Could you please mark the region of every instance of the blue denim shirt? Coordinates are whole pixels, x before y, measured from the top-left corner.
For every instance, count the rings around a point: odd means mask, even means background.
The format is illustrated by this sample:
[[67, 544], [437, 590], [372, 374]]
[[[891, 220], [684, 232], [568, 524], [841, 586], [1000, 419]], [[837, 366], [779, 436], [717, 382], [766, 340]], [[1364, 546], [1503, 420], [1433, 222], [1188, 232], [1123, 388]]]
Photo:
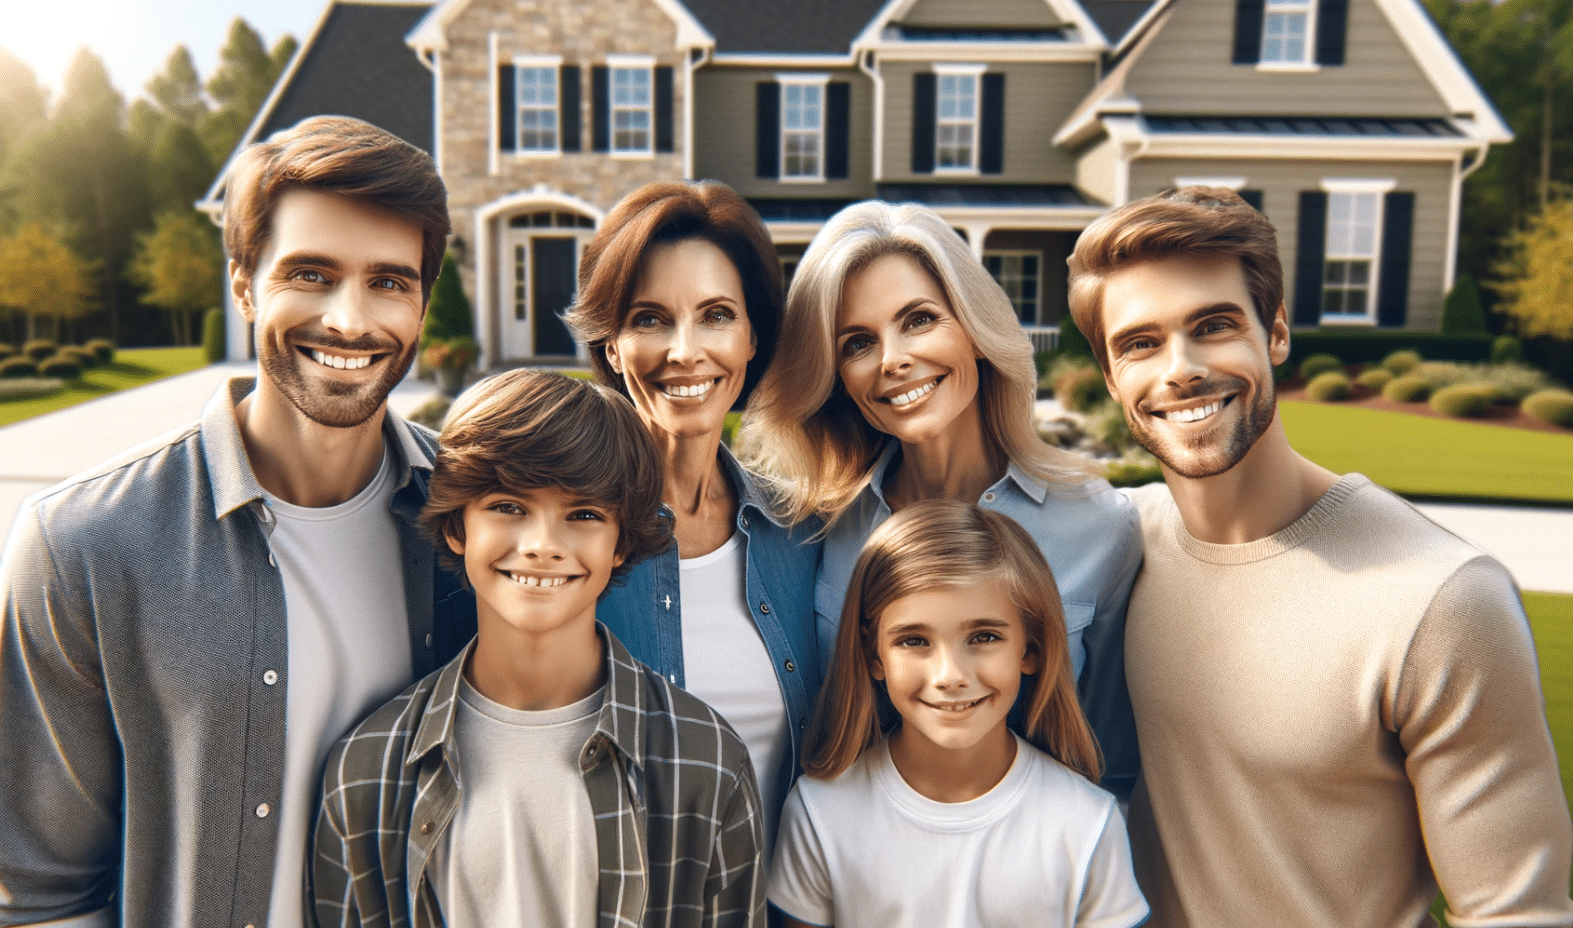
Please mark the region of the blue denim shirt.
[[[773, 774], [781, 778], [777, 795], [784, 797], [801, 766], [802, 739], [822, 678], [820, 653], [813, 617], [813, 590], [821, 544], [810, 540], [820, 528], [817, 521], [786, 528], [771, 517], [762, 490], [724, 445], [719, 450], [720, 461], [739, 497], [737, 530], [745, 536], [746, 556], [745, 592], [750, 611], [772, 661], [786, 707], [791, 738], [790, 762], [778, 772], [757, 771], [760, 781]], [[633, 656], [681, 688], [685, 686], [679, 582], [679, 553], [675, 545], [636, 564], [623, 580], [608, 587], [597, 604], [597, 618], [621, 640]]]
[[[1012, 463], [1005, 476], [984, 492], [977, 505], [1014, 518], [1034, 538], [1057, 579], [1066, 620], [1069, 650], [1081, 703], [1106, 758], [1103, 786], [1123, 800], [1128, 799], [1139, 765], [1134, 723], [1124, 670], [1124, 632], [1129, 595], [1143, 556], [1138, 515], [1130, 501], [1099, 478], [1076, 484], [1050, 484], [1030, 476]], [[869, 484], [827, 534], [815, 591], [816, 622], [823, 660], [828, 661], [855, 561], [867, 537], [892, 514], [881, 487], [900, 443], [891, 441], [876, 461]]]

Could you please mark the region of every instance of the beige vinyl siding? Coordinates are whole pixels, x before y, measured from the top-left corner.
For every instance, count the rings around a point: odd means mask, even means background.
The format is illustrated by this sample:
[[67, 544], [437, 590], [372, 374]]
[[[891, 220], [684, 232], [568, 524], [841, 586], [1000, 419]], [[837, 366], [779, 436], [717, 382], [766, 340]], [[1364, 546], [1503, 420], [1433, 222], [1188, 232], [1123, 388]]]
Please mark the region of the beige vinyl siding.
[[930, 26], [1035, 27], [1056, 26], [1064, 24], [1044, 0], [919, 0], [901, 19], [902, 24]]
[[1106, 133], [1092, 143], [1081, 149], [1077, 156], [1075, 184], [1082, 192], [1106, 204], [1116, 203], [1119, 165], [1119, 144]]
[[1448, 229], [1450, 224], [1449, 207], [1454, 169], [1453, 162], [1406, 162], [1309, 160], [1253, 161], [1229, 159], [1171, 159], [1149, 158], [1132, 163], [1130, 193], [1132, 199], [1148, 196], [1170, 187], [1176, 177], [1245, 177], [1244, 189], [1263, 190], [1263, 211], [1276, 229], [1284, 268], [1285, 298], [1292, 316], [1299, 194], [1303, 190], [1320, 190], [1323, 178], [1390, 178], [1396, 181], [1395, 190], [1415, 193], [1408, 304], [1405, 329], [1436, 331], [1439, 326]]
[[1133, 68], [1126, 86], [1130, 95], [1142, 101], [1144, 112], [1155, 114], [1386, 116], [1437, 117], [1451, 113], [1374, 0], [1350, 0], [1345, 64], [1306, 72], [1271, 71], [1231, 63], [1236, 0], [1185, 0], [1172, 6], [1172, 17]]
[[814, 69], [803, 73], [830, 74], [830, 80], [850, 84], [848, 179], [813, 182], [786, 182], [756, 176], [756, 83], [776, 81], [776, 75], [793, 73], [792, 69], [720, 66], [708, 66], [694, 72], [695, 99], [694, 170], [697, 179], [715, 179], [727, 183], [744, 196], [793, 198], [868, 198], [874, 195], [872, 176], [873, 118], [874, 106], [871, 81], [856, 69]]
[[[1004, 155], [1002, 175], [978, 175], [979, 183], [1072, 183], [1077, 175], [1074, 155], [1051, 144], [1053, 135], [1094, 86], [1095, 68], [1092, 62], [1010, 63], [989, 62], [988, 71], [1005, 73]], [[885, 83], [884, 180], [895, 182], [916, 181], [969, 182], [969, 176], [917, 174], [911, 172], [913, 73], [932, 70], [932, 65], [923, 62], [885, 61], [880, 66]]]

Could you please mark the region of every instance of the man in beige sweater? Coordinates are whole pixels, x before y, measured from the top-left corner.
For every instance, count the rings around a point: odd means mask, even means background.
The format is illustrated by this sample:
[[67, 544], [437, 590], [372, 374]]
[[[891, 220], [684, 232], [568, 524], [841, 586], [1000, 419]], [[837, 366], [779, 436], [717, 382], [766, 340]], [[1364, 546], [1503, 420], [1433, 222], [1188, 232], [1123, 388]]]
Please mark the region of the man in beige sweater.
[[1082, 233], [1071, 262], [1070, 304], [1138, 441], [1159, 459], [1166, 482], [1132, 494], [1142, 514], [1145, 560], [1129, 606], [1126, 653], [1144, 770], [1129, 812], [1137, 871], [1153, 910], [1151, 926], [1402, 928], [1434, 924], [1428, 911], [1440, 885], [1455, 928], [1573, 926], [1569, 881], [1573, 831], [1544, 712], [1533, 642], [1516, 588], [1500, 564], [1360, 475], [1337, 476], [1293, 451], [1276, 410], [1272, 367], [1288, 359], [1289, 337], [1275, 234], [1264, 217], [1228, 190], [1189, 188], [1116, 208]]

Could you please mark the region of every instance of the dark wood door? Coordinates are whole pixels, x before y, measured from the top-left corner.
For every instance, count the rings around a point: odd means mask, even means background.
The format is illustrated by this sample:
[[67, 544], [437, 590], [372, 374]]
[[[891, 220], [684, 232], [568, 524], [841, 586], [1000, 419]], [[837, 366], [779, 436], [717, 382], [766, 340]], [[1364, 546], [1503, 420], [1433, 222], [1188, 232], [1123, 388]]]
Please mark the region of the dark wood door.
[[534, 354], [538, 356], [571, 356], [575, 354], [575, 343], [561, 316], [573, 300], [576, 280], [576, 240], [572, 237], [535, 236], [531, 239], [532, 253], [532, 306], [534, 313]]

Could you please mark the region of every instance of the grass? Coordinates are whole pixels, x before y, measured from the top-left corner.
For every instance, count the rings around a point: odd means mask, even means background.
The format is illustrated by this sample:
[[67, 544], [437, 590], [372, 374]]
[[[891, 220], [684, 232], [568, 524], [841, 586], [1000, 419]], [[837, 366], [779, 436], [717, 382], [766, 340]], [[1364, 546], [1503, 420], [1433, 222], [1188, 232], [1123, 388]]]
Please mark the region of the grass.
[[196, 369], [205, 365], [202, 347], [185, 347], [125, 349], [118, 350], [114, 361], [88, 370], [80, 378], [67, 382], [65, 390], [48, 396], [29, 399], [0, 401], [0, 427], [78, 404], [93, 398]]
[[1338, 473], [1357, 471], [1402, 495], [1573, 503], [1573, 482], [1566, 476], [1573, 472], [1573, 436], [1358, 408], [1283, 400], [1279, 404], [1291, 444], [1310, 459]]

